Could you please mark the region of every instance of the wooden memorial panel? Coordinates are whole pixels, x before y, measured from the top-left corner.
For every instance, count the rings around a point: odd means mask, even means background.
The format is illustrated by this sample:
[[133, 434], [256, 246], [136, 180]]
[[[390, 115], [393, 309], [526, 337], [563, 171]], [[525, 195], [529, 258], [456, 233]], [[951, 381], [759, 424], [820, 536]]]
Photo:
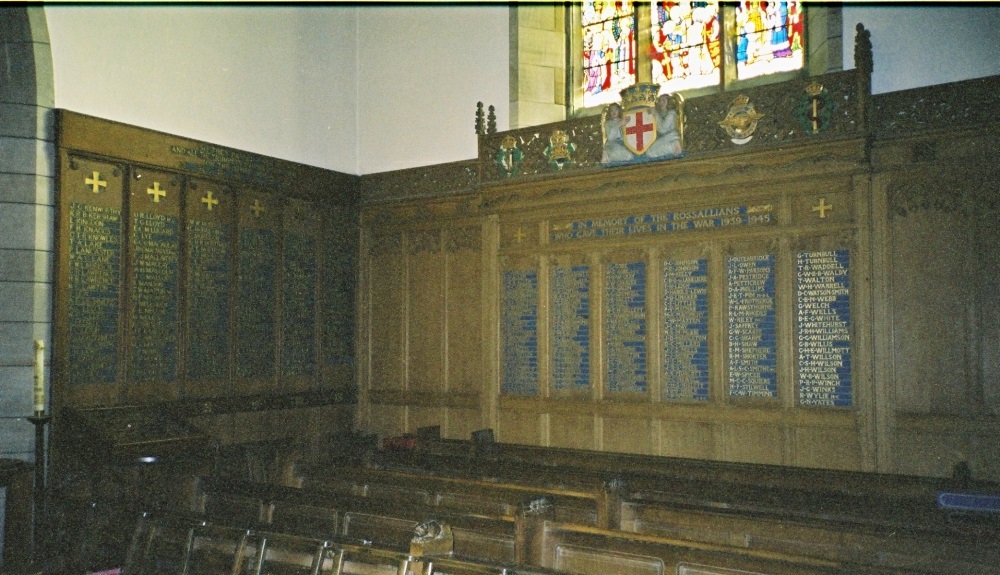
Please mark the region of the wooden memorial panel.
[[187, 267], [185, 323], [187, 331], [186, 356], [187, 394], [193, 396], [218, 395], [224, 392], [230, 378], [231, 364], [230, 351], [233, 302], [233, 251], [236, 207], [234, 194], [226, 186], [205, 180], [190, 180], [185, 193], [186, 227], [186, 255]]
[[644, 253], [616, 254], [603, 263], [604, 283], [603, 293], [605, 390], [610, 393], [644, 394], [648, 391], [649, 375], [647, 348], [647, 287], [648, 263]]
[[406, 273], [408, 289], [407, 312], [406, 316], [408, 339], [407, 344], [408, 354], [406, 382], [408, 390], [427, 393], [442, 393], [444, 365], [442, 351], [445, 347], [444, 328], [440, 312], [444, 308], [445, 286], [445, 259], [442, 248], [442, 234], [440, 229], [411, 231], [405, 235], [406, 247]]
[[537, 395], [539, 391], [539, 329], [538, 325], [539, 311], [539, 266], [531, 257], [516, 261], [510, 261], [501, 272], [501, 304], [500, 313], [501, 335], [501, 390], [503, 394], [520, 395]]
[[799, 406], [818, 407], [853, 407], [855, 397], [852, 368], [851, 250], [835, 239], [817, 238], [795, 253], [795, 306], [797, 399]]
[[250, 393], [272, 388], [276, 376], [277, 340], [276, 326], [280, 256], [281, 206], [272, 196], [254, 191], [244, 191], [238, 198], [237, 282], [236, 345], [236, 375], [241, 390]]
[[67, 402], [108, 403], [116, 400], [119, 392], [117, 385], [121, 376], [122, 319], [121, 315], [123, 259], [123, 202], [124, 169], [119, 165], [64, 153], [61, 157], [60, 176], [62, 184], [60, 230], [64, 264], [59, 267], [59, 284], [67, 287], [59, 296], [61, 303], [56, 320], [57, 338], [65, 343], [68, 368], [65, 373]]
[[317, 373], [317, 314], [319, 265], [318, 252], [318, 230], [320, 222], [315, 206], [310, 202], [290, 198], [284, 210], [281, 280], [281, 386], [287, 390], [301, 390], [310, 387]]
[[591, 266], [585, 255], [550, 257], [549, 276], [550, 293], [549, 297], [550, 375], [553, 394], [563, 393], [589, 395], [591, 390]]
[[352, 219], [349, 211], [342, 209], [330, 209], [323, 212], [325, 223], [321, 237], [322, 259], [320, 273], [322, 315], [322, 356], [324, 369], [342, 369], [351, 365], [354, 357], [353, 345], [355, 329], [357, 266], [356, 239], [358, 235], [358, 222]]
[[778, 397], [777, 357], [776, 256], [775, 252], [730, 254], [726, 257], [727, 373], [726, 393], [732, 399], [770, 399]]
[[182, 179], [177, 174], [144, 168], [134, 168], [129, 183], [130, 232], [127, 285], [129, 305], [128, 327], [130, 346], [128, 350], [128, 400], [138, 402], [171, 399], [179, 396], [178, 375], [180, 337], [178, 330], [179, 321], [181, 212]]
[[709, 400], [710, 377], [709, 364], [709, 316], [710, 287], [709, 282], [710, 258], [697, 247], [683, 249], [676, 248], [661, 257], [662, 317], [663, 326], [662, 341], [662, 400], [667, 401], [690, 401], [701, 402]]

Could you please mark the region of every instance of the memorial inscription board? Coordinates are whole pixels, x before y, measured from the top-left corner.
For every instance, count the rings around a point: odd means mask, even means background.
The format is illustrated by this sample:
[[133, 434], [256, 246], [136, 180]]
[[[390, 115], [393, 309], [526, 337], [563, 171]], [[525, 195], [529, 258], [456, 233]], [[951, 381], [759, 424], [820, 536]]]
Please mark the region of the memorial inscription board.
[[730, 256], [727, 261], [728, 360], [729, 374], [728, 392], [731, 397], [744, 398], [773, 398], [778, 396], [776, 369], [775, 271], [773, 254], [748, 256]]
[[796, 262], [797, 306], [797, 328], [799, 404], [809, 406], [850, 407], [853, 402], [851, 366], [851, 322], [849, 276], [850, 264], [849, 251], [845, 249], [798, 253]]
[[525, 270], [505, 270], [502, 275], [501, 297], [502, 379], [501, 389], [507, 394], [536, 394], [538, 390], [538, 271], [533, 269]]
[[239, 227], [236, 259], [238, 268], [236, 292], [237, 296], [236, 325], [237, 334], [236, 353], [236, 376], [240, 378], [265, 380], [273, 378], [277, 372], [276, 363], [276, 314], [280, 244], [280, 212], [271, 198], [265, 194], [254, 192], [244, 192], [238, 199], [238, 217]]
[[663, 265], [663, 360], [664, 373], [663, 398], [667, 400], [690, 400], [703, 401], [709, 399], [708, 298], [708, 259], [682, 260], [683, 261], [664, 260]]
[[667, 233], [692, 230], [722, 228], [741, 226], [769, 225], [775, 222], [773, 204], [760, 204], [758, 205], [738, 205], [664, 213], [627, 215], [623, 216], [554, 222], [551, 227], [550, 238], [551, 242], [597, 238], [625, 237]]
[[231, 270], [233, 198], [231, 194], [216, 190], [206, 184], [193, 186], [187, 196], [187, 256], [188, 260], [187, 295], [187, 377], [194, 381], [225, 379], [229, 369]]
[[179, 239], [179, 186], [173, 178], [163, 174], [138, 171], [132, 189], [131, 246], [131, 277], [130, 288], [131, 310], [131, 349], [129, 365], [130, 380], [137, 382], [171, 382], [177, 380], [178, 349]]
[[282, 375], [291, 376], [311, 375], [315, 372], [316, 342], [316, 295], [317, 263], [316, 242], [313, 237], [291, 233], [286, 233], [284, 241], [282, 307]]
[[[74, 367], [67, 372], [68, 384], [115, 383], [117, 376], [117, 360], [120, 344], [119, 338], [120, 288], [122, 221], [121, 208], [72, 202], [69, 209], [69, 267], [67, 339], [69, 363]], [[93, 171], [94, 178], [101, 178], [100, 171]]]
[[551, 365], [551, 377], [554, 390], [588, 390], [590, 385], [590, 284], [589, 275], [590, 267], [586, 265], [553, 266], [551, 276], [551, 286], [550, 317], [552, 336]]
[[645, 392], [647, 388], [646, 323], [646, 266], [644, 261], [625, 263], [609, 263], [605, 265], [605, 318], [604, 325], [605, 333], [606, 389], [612, 392]]

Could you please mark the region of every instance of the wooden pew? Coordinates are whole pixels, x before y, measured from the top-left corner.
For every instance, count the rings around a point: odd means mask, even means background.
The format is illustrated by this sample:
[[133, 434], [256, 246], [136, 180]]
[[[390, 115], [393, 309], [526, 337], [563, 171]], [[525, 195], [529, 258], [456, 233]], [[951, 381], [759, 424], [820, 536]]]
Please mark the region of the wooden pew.
[[[862, 564], [905, 567], [926, 563], [928, 573], [961, 573], [964, 565], [972, 572], [982, 572], [984, 565], [1000, 564], [996, 541], [989, 530], [958, 531], [947, 523], [947, 514], [933, 508], [914, 515], [899, 512], [882, 514], [883, 508], [867, 514], [821, 506], [829, 503], [806, 491], [800, 493], [778, 488], [744, 488], [727, 493], [731, 486], [657, 492], [628, 490], [623, 484], [617, 487], [617, 494], [605, 483], [602, 488], [608, 521], [598, 527], [646, 534], [665, 535], [694, 542], [730, 545], [739, 548], [752, 548], [833, 561], [850, 561]], [[385, 493], [392, 488], [385, 483], [394, 477], [412, 488], [417, 471], [351, 470], [346, 472], [357, 486], [366, 484], [358, 479], [367, 473], [377, 477]], [[425, 481], [437, 483], [438, 492], [454, 484], [472, 484], [486, 491], [510, 486], [493, 478], [489, 481], [442, 476], [440, 472], [425, 477]], [[521, 485], [527, 491], [544, 492], [546, 485]], [[747, 492], [768, 495], [762, 501], [749, 496]], [[520, 481], [530, 481], [532, 473], [519, 473]], [[854, 506], [869, 503], [868, 498], [857, 497]], [[927, 522], [936, 516], [942, 523]], [[567, 521], [594, 525], [594, 522]], [[810, 509], [814, 502], [820, 509]]]
[[516, 481], [503, 482], [487, 478], [476, 478], [387, 469], [337, 467], [315, 472], [303, 478], [302, 486], [313, 491], [420, 503], [466, 514], [494, 517], [512, 517], [521, 502], [543, 495], [558, 503], [559, 521], [594, 524], [599, 521], [599, 509], [600, 491], [592, 489], [569, 489], [539, 484], [520, 483]]
[[517, 566], [458, 558], [449, 554], [417, 553], [413, 546], [403, 550], [361, 544], [339, 538], [313, 538], [271, 531], [258, 531], [208, 523], [188, 517], [157, 517], [146, 515], [137, 529], [127, 561], [122, 571], [123, 575], [198, 575], [202, 574], [261, 575], [265, 574], [302, 575], [461, 575], [557, 575], [550, 570], [528, 566]]
[[594, 527], [564, 524], [546, 520], [535, 538], [524, 550], [526, 562], [546, 568], [583, 575], [603, 575], [607, 573], [627, 573], [631, 575], [662, 575], [666, 574], [711, 575], [891, 575], [915, 574], [921, 572], [819, 560], [756, 550], [737, 550], [731, 547], [606, 530]]
[[954, 536], [839, 521], [818, 520], [810, 518], [796, 519], [781, 515], [726, 509], [710, 509], [636, 501], [623, 501], [620, 527], [622, 531], [663, 536], [692, 541], [734, 546], [833, 561], [921, 570], [931, 573], [992, 573], [1000, 563], [1000, 546], [995, 539]]
[[[960, 514], [937, 508], [937, 487], [944, 487], [947, 482], [922, 478], [831, 471], [832, 481], [824, 481], [825, 471], [650, 457], [500, 444], [497, 458], [471, 458], [472, 442], [442, 441], [419, 443], [415, 452], [381, 452], [373, 455], [372, 460], [377, 467], [469, 479], [478, 477], [498, 484], [515, 481], [539, 490], [551, 487], [598, 493], [609, 480], [610, 468], [628, 487], [627, 497], [661, 503], [689, 504], [694, 501], [750, 511], [779, 511], [793, 517], [810, 517], [868, 523], [903, 529], [919, 528], [931, 532], [950, 532], [965, 535], [974, 530], [985, 538], [1000, 533], [1000, 521], [982, 515]], [[610, 503], [599, 504], [598, 513], [609, 522], [597, 521], [600, 527], [614, 527], [613, 510], [604, 507]], [[622, 459], [619, 465], [601, 469], [593, 461], [616, 461]], [[556, 455], [550, 460], [542, 460], [541, 454], [550, 450]], [[897, 478], [900, 483], [899, 495], [890, 489]], [[524, 457], [522, 452], [538, 454], [538, 458]]]
[[[200, 483], [203, 494], [192, 510], [207, 520], [258, 530], [271, 530], [315, 537], [338, 537], [400, 549], [408, 546], [415, 525], [430, 518], [446, 521], [453, 528], [455, 552], [460, 556], [498, 561], [512, 561], [514, 554], [515, 516], [468, 514], [418, 500], [383, 498], [251, 482], [203, 478]], [[232, 503], [244, 510], [238, 511], [224, 509], [225, 503]], [[264, 510], [256, 521], [255, 510]]]
[[[519, 467], [524, 465], [587, 470], [605, 474], [612, 470], [621, 470], [622, 474], [666, 478], [683, 478], [698, 481], [717, 481], [730, 484], [799, 489], [806, 485], [811, 489], [843, 493], [847, 495], [910, 500], [933, 501], [940, 490], [953, 489], [1000, 494], [1000, 484], [970, 479], [966, 466], [958, 464], [953, 478], [934, 478], [898, 474], [874, 473], [694, 459], [502, 443], [497, 443], [490, 451], [493, 460], [508, 466]], [[456, 460], [475, 460], [475, 465], [484, 465], [486, 457], [472, 457], [478, 450], [473, 441], [437, 439], [424, 433], [409, 461], [425, 460], [428, 455], [446, 457]], [[381, 456], [405, 456], [405, 453], [381, 452]]]
[[[199, 523], [191, 524], [187, 547], [168, 564], [182, 564], [184, 569], [154, 571], [148, 568], [154, 562], [131, 552], [129, 558], [140, 557], [125, 566], [124, 574], [181, 573], [185, 575], [225, 573], [256, 575], [267, 573], [323, 575], [396, 575], [404, 574], [503, 575], [514, 572], [535, 575], [566, 573], [581, 575], [603, 575], [607, 573], [625, 573], [631, 575], [663, 575], [669, 573], [697, 575], [918, 575], [923, 570], [906, 570], [854, 565], [846, 562], [829, 562], [757, 550], [738, 551], [726, 546], [703, 544], [647, 535], [638, 535], [552, 521], [551, 509], [537, 508], [519, 525], [517, 563], [486, 562], [429, 554], [414, 555], [413, 543], [409, 550], [400, 550], [335, 539], [311, 538], [272, 532], [245, 531], [238, 528]], [[169, 547], [153, 546], [161, 550]]]

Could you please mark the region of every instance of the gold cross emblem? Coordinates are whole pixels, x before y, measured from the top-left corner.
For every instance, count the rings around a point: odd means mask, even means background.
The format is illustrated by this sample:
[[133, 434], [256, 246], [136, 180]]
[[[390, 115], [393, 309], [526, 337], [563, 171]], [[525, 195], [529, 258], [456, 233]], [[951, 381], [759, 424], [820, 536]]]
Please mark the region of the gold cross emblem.
[[517, 241], [517, 243], [522, 243], [526, 236], [527, 235], [523, 228], [524, 227], [519, 227], [515, 233], [514, 236]]
[[153, 187], [147, 189], [147, 194], [151, 196], [154, 203], [159, 203], [161, 198], [166, 196], [166, 190], [159, 189], [159, 182], [154, 182]]
[[213, 207], [214, 206], [219, 204], [219, 200], [214, 198], [212, 191], [208, 191], [205, 197], [201, 198], [201, 202], [205, 204], [207, 211], [212, 211]]
[[255, 217], [260, 217], [265, 209], [264, 207], [258, 199], [255, 199], [252, 205], [251, 205], [250, 209]]
[[825, 204], [825, 198], [820, 198], [819, 204], [811, 208], [813, 212], [819, 212], [819, 219], [825, 219], [827, 210], [832, 211], [834, 206], [831, 204]]
[[92, 178], [85, 178], [85, 185], [90, 186], [93, 193], [100, 193], [101, 189], [102, 188], [107, 186], [107, 181], [101, 180], [99, 171], [92, 171]]

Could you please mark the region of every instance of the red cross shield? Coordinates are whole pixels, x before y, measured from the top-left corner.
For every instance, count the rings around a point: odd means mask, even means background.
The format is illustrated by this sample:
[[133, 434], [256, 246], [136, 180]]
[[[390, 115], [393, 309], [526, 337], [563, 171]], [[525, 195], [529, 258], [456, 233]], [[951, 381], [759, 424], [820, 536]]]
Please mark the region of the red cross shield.
[[636, 155], [642, 155], [657, 138], [655, 114], [651, 108], [639, 108], [625, 114], [625, 122], [623, 128], [623, 144]]

